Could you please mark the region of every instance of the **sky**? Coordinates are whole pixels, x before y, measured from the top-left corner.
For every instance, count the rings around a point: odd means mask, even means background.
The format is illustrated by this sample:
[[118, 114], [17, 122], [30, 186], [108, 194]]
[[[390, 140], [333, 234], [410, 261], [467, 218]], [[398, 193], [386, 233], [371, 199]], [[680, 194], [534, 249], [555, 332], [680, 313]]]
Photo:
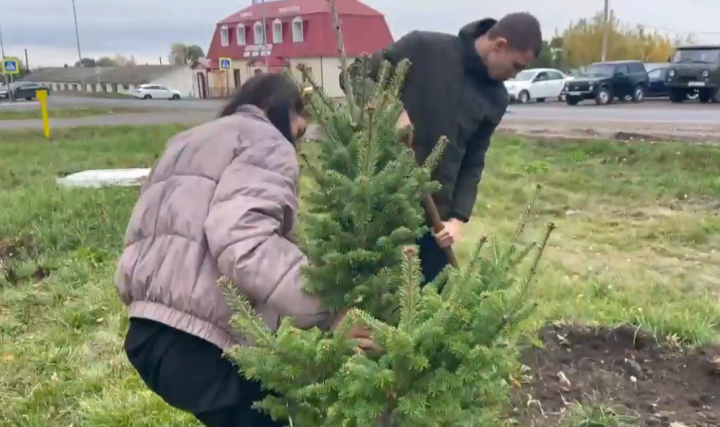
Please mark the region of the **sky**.
[[[249, 5], [251, 0], [76, 0], [82, 56], [95, 58], [120, 54], [129, 57], [134, 55], [138, 63], [158, 64], [161, 56], [165, 64], [171, 43], [197, 44], [207, 49], [217, 21]], [[498, 1], [474, 0], [364, 0], [366, 4], [384, 13], [395, 39], [415, 29], [455, 33], [466, 22], [485, 17], [499, 18], [507, 13], [525, 11], [535, 14], [540, 19], [546, 39], [563, 29], [572, 21], [591, 16], [603, 8], [603, 0], [508, 0]], [[6, 55], [24, 58], [24, 50], [27, 49], [31, 67], [73, 65], [78, 58], [71, 0], [0, 0], [0, 25]], [[693, 33], [699, 41], [720, 43], [720, 30], [715, 25], [720, 12], [720, 0], [609, 0], [619, 19], [627, 23], [642, 24], [649, 28], [663, 31], [671, 35]]]

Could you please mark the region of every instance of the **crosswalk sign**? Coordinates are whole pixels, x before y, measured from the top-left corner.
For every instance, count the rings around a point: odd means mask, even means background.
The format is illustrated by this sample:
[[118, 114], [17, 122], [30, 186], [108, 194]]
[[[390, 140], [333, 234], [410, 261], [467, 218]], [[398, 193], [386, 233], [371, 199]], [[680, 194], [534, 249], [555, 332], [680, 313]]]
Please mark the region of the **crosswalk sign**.
[[232, 66], [231, 59], [229, 58], [220, 58], [220, 69], [224, 70], [228, 70], [232, 68], [231, 64]]
[[2, 62], [2, 72], [5, 74], [18, 74], [19, 70], [18, 61], [14, 59], [3, 59]]

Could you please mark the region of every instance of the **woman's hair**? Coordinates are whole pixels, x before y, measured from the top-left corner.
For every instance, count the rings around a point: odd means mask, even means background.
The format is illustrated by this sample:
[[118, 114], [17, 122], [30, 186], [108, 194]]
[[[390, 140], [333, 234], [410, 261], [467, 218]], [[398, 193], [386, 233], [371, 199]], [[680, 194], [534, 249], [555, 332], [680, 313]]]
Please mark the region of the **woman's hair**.
[[292, 132], [290, 117], [291, 111], [301, 115], [305, 106], [297, 84], [282, 74], [275, 74], [263, 73], [255, 76], [245, 82], [233, 95], [231, 99], [221, 111], [220, 117], [225, 117], [236, 113], [239, 108], [244, 105], [253, 105], [265, 111], [268, 119], [291, 143], [295, 144], [295, 137]]

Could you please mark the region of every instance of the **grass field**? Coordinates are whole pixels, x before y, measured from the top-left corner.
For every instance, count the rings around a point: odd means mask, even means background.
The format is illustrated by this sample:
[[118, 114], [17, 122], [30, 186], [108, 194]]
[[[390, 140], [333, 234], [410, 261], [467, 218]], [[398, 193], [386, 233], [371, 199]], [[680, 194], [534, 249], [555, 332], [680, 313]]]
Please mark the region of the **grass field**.
[[[56, 109], [50, 108], [48, 114], [49, 118], [54, 119], [75, 118], [95, 116], [100, 116], [118, 114], [139, 114], [148, 111], [138, 108], [116, 107], [118, 108], [60, 108]], [[30, 120], [42, 118], [40, 107], [38, 106], [33, 108], [29, 108], [25, 110], [14, 110], [0, 111], [0, 121], [9, 120]]]
[[[197, 426], [190, 417], [172, 410], [146, 390], [125, 359], [121, 346], [126, 324], [125, 311], [116, 296], [112, 278], [127, 220], [137, 195], [137, 189], [57, 190], [54, 176], [91, 168], [150, 166], [168, 138], [183, 128], [176, 126], [57, 130], [53, 144], [45, 141], [36, 131], [0, 132], [0, 395], [0, 426], [40, 427], [53, 426], [96, 427]], [[551, 320], [571, 320], [607, 324], [633, 323], [659, 335], [692, 344], [717, 340], [720, 329], [720, 149], [692, 145], [594, 142], [542, 142], [500, 137], [493, 142], [473, 221], [465, 228], [465, 237], [456, 250], [465, 256], [482, 233], [500, 237], [509, 235], [537, 183], [544, 185], [531, 228], [538, 233], [547, 221], [554, 221], [559, 227], [551, 242], [536, 288], [542, 316]]]

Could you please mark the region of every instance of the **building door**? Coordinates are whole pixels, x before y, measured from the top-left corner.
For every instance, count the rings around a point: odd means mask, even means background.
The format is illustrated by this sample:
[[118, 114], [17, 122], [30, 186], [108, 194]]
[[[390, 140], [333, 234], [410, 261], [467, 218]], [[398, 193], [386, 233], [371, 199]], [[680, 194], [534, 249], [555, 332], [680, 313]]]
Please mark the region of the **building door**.
[[240, 88], [241, 84], [241, 79], [240, 70], [238, 69], [234, 69], [233, 72], [234, 84], [235, 88]]
[[199, 97], [202, 99], [206, 99], [208, 97], [207, 88], [207, 84], [204, 73], [197, 73]]

